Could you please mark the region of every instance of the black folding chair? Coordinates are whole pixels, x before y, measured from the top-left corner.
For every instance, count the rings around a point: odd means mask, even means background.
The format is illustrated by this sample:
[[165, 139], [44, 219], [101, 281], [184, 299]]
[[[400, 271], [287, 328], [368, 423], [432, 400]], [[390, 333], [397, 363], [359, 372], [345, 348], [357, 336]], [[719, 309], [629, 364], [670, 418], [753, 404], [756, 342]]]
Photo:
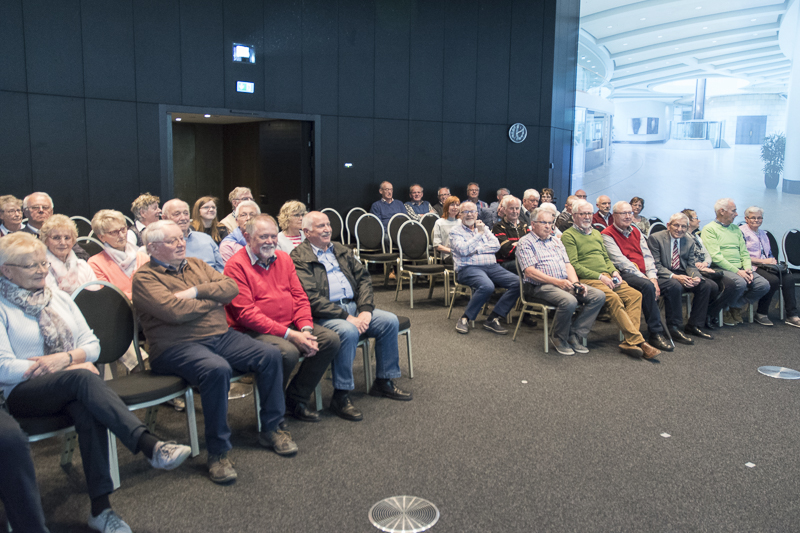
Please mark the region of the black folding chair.
[[400, 227], [411, 218], [406, 214], [402, 213], [397, 213], [391, 217], [387, 227], [388, 228], [389, 242], [390, 246], [388, 252], [394, 252], [397, 248], [397, 237]]
[[428, 232], [419, 222], [408, 220], [400, 226], [398, 233], [398, 246], [399, 252], [397, 282], [395, 301], [397, 301], [399, 293], [402, 289], [402, 281], [405, 276], [409, 279], [410, 301], [410, 308], [414, 307], [413, 287], [414, 283], [414, 277], [429, 276], [429, 289], [428, 300], [432, 297], [434, 286], [434, 277], [441, 276], [444, 282], [445, 306], [449, 303], [449, 271], [444, 264], [434, 264], [428, 252], [429, 248]]
[[388, 265], [396, 264], [399, 254], [395, 253], [387, 253], [385, 249], [385, 234], [383, 225], [376, 215], [366, 213], [362, 215], [355, 224], [356, 247], [355, 252], [357, 258], [367, 266], [371, 263], [384, 264], [384, 287], [388, 287], [389, 273]]
[[325, 208], [320, 212], [327, 215], [331, 224], [332, 232], [331, 240], [338, 242], [343, 243], [343, 227], [344, 225], [340, 214], [334, 208]]
[[362, 215], [368, 213], [363, 208], [357, 207], [353, 207], [347, 214], [345, 218], [345, 229], [347, 233], [347, 244], [354, 248], [356, 239], [355, 236], [355, 226], [357, 221]]
[[79, 237], [76, 242], [89, 256], [93, 256], [101, 253], [104, 249], [102, 242], [92, 237]]
[[92, 230], [92, 226], [90, 221], [84, 217], [80, 216], [73, 216], [69, 218], [76, 224], [78, 231], [78, 236], [81, 237], [91, 236]]

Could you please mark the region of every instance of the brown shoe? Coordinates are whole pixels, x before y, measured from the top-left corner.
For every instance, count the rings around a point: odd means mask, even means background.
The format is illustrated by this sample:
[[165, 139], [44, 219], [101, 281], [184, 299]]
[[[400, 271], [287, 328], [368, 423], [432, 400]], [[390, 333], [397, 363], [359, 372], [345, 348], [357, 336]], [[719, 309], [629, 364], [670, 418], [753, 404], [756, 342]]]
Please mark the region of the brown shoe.
[[644, 342], [639, 345], [643, 353], [643, 357], [646, 359], [651, 359], [661, 354], [661, 351], [652, 346], [646, 342]]
[[625, 343], [621, 343], [619, 346], [620, 350], [625, 354], [632, 357], [642, 357], [643, 353], [642, 349], [636, 346]]

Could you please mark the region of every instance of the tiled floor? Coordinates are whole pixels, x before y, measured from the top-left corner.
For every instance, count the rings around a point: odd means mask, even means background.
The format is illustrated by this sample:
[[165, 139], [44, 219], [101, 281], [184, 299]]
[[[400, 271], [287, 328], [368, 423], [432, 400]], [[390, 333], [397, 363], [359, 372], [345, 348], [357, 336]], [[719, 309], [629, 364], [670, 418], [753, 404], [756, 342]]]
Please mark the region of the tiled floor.
[[731, 197], [736, 202], [739, 214], [736, 223], [744, 222], [744, 209], [755, 204], [765, 210], [763, 228], [769, 230], [780, 240], [785, 231], [791, 228], [800, 228], [800, 195], [782, 193], [779, 185], [777, 189], [765, 188], [759, 145], [735, 145], [730, 148], [711, 150], [682, 150], [670, 149], [665, 145], [644, 145], [614, 144], [612, 157], [607, 164], [582, 175], [573, 177], [572, 190], [583, 189], [587, 191], [589, 200], [594, 203], [598, 195], [605, 194], [611, 197], [613, 202], [639, 196], [645, 199], [644, 215], [650, 217], [657, 216], [666, 222], [670, 215], [685, 208], [694, 208], [702, 220], [701, 227], [714, 218], [713, 205], [718, 198]]

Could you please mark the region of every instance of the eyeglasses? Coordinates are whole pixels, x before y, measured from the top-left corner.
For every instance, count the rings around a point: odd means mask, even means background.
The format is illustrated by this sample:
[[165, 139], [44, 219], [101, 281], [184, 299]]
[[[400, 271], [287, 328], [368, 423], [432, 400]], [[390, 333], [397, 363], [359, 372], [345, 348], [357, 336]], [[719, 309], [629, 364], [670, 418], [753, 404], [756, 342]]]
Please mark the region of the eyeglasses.
[[475, 210], [464, 210], [466, 211], [461, 211], [461, 214], [464, 215], [472, 214], [476, 214], [478, 212]]
[[3, 210], [3, 213], [8, 214], [21, 214], [22, 212], [22, 210], [18, 208], [12, 208], [14, 209], [9, 209]]
[[763, 220], [763, 216], [749, 216], [744, 218], [754, 220], [757, 220], [755, 221], [762, 220]]
[[17, 267], [29, 272], [32, 271], [39, 270], [37, 269], [49, 270], [51, 263], [47, 261], [42, 261], [44, 262], [33, 263], [26, 265], [22, 265], [6, 263], [4, 265]]
[[127, 232], [127, 228], [125, 227], [121, 227], [121, 228], [114, 230], [109, 230], [104, 232], [105, 235], [115, 235], [119, 236], [123, 234], [123, 232]]
[[28, 206], [27, 210], [32, 211], [48, 211], [52, 210], [52, 206], [36, 205], [32, 205], [34, 206]]
[[547, 226], [553, 226], [554, 224], [554, 222], [537, 221], [533, 221], [533, 223], [539, 224]]
[[633, 215], [633, 212], [631, 211], [627, 211], [625, 212], [619, 212], [615, 213], [615, 214], [623, 216], [628, 216]]
[[593, 216], [593, 213], [589, 212], [584, 212], [586, 213], [573, 213], [573, 215], [578, 216], [585, 217], [589, 217]]
[[177, 237], [175, 238], [163, 241], [154, 241], [150, 244], [162, 243], [168, 246], [174, 246], [178, 244], [180, 242], [185, 242], [186, 239], [183, 237]]
[[247, 220], [251, 218], [253, 218], [258, 215], [255, 213], [249, 214], [251, 213], [241, 213], [235, 217], [237, 218], [235, 219], [243, 220]]
[[290, 216], [295, 217], [302, 218], [307, 213], [297, 213]]

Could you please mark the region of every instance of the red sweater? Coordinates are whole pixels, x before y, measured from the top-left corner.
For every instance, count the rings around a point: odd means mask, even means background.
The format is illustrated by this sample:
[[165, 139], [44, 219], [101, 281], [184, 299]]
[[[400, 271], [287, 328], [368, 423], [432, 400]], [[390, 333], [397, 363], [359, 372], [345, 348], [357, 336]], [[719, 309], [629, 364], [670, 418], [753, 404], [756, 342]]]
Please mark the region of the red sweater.
[[602, 216], [598, 210], [593, 215], [592, 220], [592, 224], [600, 224], [608, 228], [613, 223], [613, 219], [611, 214], [609, 212], [608, 220], [608, 224]]
[[641, 234], [635, 225], [631, 225], [631, 232], [627, 239], [616, 227], [613, 223], [600, 233], [612, 237], [620, 249], [621, 253], [638, 267], [640, 272], [646, 273], [646, 268], [641, 247]]
[[276, 258], [267, 271], [259, 265], [252, 265], [246, 248], [242, 248], [231, 257], [226, 264], [224, 274], [234, 280], [239, 288], [239, 294], [231, 303], [225, 306], [228, 325], [239, 331], [251, 330], [261, 334], [267, 334], [283, 337], [292, 323], [299, 329], [307, 326], [313, 327], [310, 304], [306, 294], [297, 276], [293, 262], [287, 253], [276, 251]]

